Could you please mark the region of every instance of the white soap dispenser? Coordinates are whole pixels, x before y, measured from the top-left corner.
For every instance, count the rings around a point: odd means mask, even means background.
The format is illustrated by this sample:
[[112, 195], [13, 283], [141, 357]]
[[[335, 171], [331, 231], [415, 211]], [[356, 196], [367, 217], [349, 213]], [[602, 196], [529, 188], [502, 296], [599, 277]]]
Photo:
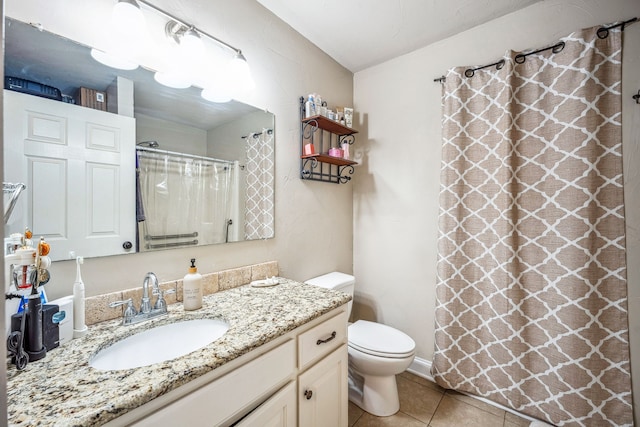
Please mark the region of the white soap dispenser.
[[77, 271], [76, 279], [73, 288], [73, 338], [78, 338], [83, 336], [87, 333], [88, 329], [85, 323], [85, 290], [81, 275], [80, 265], [83, 264], [83, 257], [76, 257]]
[[188, 311], [200, 309], [202, 306], [202, 277], [200, 273], [198, 273], [195, 264], [195, 257], [191, 261], [191, 266], [187, 275], [184, 276], [183, 283], [183, 300], [184, 310]]

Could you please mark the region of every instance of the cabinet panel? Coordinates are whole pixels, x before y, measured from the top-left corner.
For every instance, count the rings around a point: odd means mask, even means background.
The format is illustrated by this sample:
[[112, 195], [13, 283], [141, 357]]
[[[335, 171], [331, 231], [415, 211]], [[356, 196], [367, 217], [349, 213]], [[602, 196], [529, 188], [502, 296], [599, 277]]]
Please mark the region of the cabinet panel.
[[167, 425], [182, 425], [191, 427], [220, 425], [229, 420], [236, 420], [242, 416], [242, 412], [258, 404], [264, 398], [291, 378], [295, 368], [295, 340], [291, 340], [237, 369], [170, 404], [148, 416], [133, 425], [137, 427]]
[[298, 377], [298, 403], [299, 425], [306, 427], [337, 427], [348, 426], [348, 397], [347, 378], [348, 360], [347, 345], [343, 345]]
[[297, 416], [296, 405], [296, 385], [295, 381], [291, 381], [290, 383], [246, 417], [240, 422], [234, 425], [237, 427], [295, 427]]

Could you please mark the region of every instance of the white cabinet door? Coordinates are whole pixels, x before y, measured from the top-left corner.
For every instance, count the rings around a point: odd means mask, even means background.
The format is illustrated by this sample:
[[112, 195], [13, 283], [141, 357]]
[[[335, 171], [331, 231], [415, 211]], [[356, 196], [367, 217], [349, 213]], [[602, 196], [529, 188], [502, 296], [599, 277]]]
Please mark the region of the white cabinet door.
[[268, 400], [256, 409], [240, 422], [234, 425], [236, 427], [292, 427], [296, 426], [297, 413], [296, 412], [296, 383], [292, 381]]
[[20, 198], [8, 225], [9, 232], [23, 232], [25, 227], [30, 227], [36, 239], [43, 235], [52, 245], [51, 257], [55, 260], [67, 259], [69, 251], [75, 251], [79, 255], [101, 256], [130, 252], [122, 246], [126, 242], [135, 243], [135, 119], [79, 106], [4, 90], [4, 181], [24, 183], [28, 187]]
[[348, 361], [347, 344], [343, 345], [320, 361], [298, 377], [298, 400], [299, 426], [304, 427], [335, 427], [348, 426], [348, 400], [347, 377]]

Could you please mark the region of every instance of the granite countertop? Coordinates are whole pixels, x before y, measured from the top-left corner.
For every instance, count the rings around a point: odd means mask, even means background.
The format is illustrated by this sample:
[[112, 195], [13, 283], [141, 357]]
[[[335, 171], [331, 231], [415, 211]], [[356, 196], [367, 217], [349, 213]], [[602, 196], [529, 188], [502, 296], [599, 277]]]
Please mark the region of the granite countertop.
[[[184, 312], [182, 302], [168, 306], [170, 315], [131, 326], [121, 326], [121, 318], [90, 326], [87, 335], [49, 352], [44, 359], [29, 364], [24, 371], [18, 371], [13, 364], [7, 363], [7, 408], [9, 425], [26, 426], [60, 425], [94, 426], [103, 424], [211, 371], [232, 360], [348, 302], [351, 297], [344, 293], [303, 284], [285, 279], [280, 279], [281, 284], [273, 287], [253, 287], [247, 285], [215, 293], [204, 297], [202, 310]], [[117, 371], [99, 371], [89, 366], [89, 359], [95, 352], [122, 338], [161, 324], [201, 318], [216, 318], [225, 320], [231, 326], [226, 334], [215, 342], [184, 356], [168, 361], [144, 367]]]

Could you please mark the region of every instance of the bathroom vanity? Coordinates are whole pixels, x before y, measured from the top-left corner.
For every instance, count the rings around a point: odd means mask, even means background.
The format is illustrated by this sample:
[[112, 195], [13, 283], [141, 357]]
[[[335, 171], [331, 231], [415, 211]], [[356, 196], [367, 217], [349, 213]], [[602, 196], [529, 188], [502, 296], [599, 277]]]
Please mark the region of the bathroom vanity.
[[[47, 354], [46, 358], [30, 364], [21, 373], [8, 364], [7, 394], [9, 423], [13, 425], [191, 425], [234, 425], [241, 426], [288, 425], [347, 426], [347, 305], [350, 295], [282, 279], [280, 285], [260, 288], [247, 285], [205, 296], [202, 310], [184, 312], [180, 303], [169, 305], [169, 316], [132, 326], [122, 326], [120, 319], [91, 326], [87, 335]], [[113, 371], [100, 371], [88, 366], [91, 356], [112, 343], [139, 332], [168, 323], [200, 318], [220, 318], [230, 325], [229, 330], [219, 339], [201, 349], [169, 361], [132, 369]]]

